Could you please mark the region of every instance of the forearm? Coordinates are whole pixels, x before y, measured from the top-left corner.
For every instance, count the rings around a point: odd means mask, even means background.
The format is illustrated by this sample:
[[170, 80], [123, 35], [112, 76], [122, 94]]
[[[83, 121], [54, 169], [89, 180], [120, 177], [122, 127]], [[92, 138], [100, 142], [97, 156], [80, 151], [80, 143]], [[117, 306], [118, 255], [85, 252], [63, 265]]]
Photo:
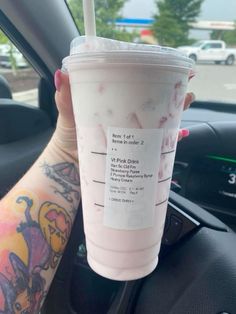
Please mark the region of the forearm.
[[59, 261], [62, 255], [69, 236], [75, 215], [80, 199], [80, 188], [76, 147], [75, 132], [67, 130], [65, 135], [64, 130], [59, 128], [55, 133], [46, 149], [31, 168], [9, 193], [0, 201], [0, 289], [0, 311], [6, 311], [6, 313], [18, 313], [16, 307], [29, 310], [29, 313], [37, 313], [50, 284]]

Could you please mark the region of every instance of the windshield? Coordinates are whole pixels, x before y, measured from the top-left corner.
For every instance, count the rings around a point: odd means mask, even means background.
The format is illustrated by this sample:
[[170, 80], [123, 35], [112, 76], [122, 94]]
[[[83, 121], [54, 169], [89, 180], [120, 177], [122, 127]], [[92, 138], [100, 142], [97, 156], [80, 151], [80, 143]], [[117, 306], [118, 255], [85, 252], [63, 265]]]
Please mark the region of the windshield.
[[205, 42], [203, 41], [199, 41], [193, 44], [191, 45], [194, 47], [199, 47]]
[[[199, 47], [207, 41], [207, 45], [208, 49], [199, 49], [198, 51], [189, 49], [183, 52], [196, 61], [195, 75], [188, 88], [196, 94], [197, 100], [210, 101], [221, 101], [226, 103], [236, 104], [236, 30], [235, 26], [236, 14], [236, 0], [228, 0], [225, 6], [225, 0], [218, 0], [216, 5], [215, 0], [178, 0], [174, 1], [164, 0], [160, 1], [150, 0], [95, 0], [97, 32], [98, 36], [139, 43], [156, 44], [177, 48], [181, 46], [186, 46]], [[68, 0], [66, 1], [79, 30], [82, 35], [84, 33], [82, 6], [82, 0]], [[227, 48], [221, 48], [221, 45], [211, 44], [211, 40], [221, 40], [225, 42]]]

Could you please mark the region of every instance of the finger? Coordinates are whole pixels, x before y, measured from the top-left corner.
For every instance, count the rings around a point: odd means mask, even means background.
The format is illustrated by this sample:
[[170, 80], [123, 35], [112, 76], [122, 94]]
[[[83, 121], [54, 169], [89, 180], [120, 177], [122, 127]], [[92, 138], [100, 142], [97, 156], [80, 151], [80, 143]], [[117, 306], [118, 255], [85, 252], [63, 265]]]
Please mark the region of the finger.
[[180, 129], [179, 132], [178, 137], [178, 141], [182, 140], [184, 138], [188, 137], [190, 133], [188, 129]]
[[193, 101], [194, 103], [195, 98], [196, 98], [194, 93], [190, 92], [192, 93], [187, 93], [185, 98], [184, 105], [184, 110], [187, 110], [190, 106]]
[[55, 84], [56, 88], [55, 99], [56, 103], [59, 113], [59, 119], [63, 121], [64, 126], [69, 127], [74, 127], [74, 119], [72, 103], [70, 88], [69, 79], [68, 75], [60, 70], [57, 70], [55, 74]]

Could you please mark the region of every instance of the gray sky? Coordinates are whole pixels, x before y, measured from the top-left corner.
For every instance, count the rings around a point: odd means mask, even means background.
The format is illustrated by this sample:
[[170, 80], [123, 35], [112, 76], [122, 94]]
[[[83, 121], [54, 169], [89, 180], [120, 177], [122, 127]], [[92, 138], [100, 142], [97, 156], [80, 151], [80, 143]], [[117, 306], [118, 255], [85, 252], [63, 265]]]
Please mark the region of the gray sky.
[[[202, 7], [202, 11], [201, 15], [198, 19], [209, 20], [213, 20], [232, 21], [236, 20], [236, 0], [204, 0]], [[156, 5], [154, 0], [129, 0], [126, 4], [123, 13], [125, 17], [142, 18], [147, 18], [151, 17], [155, 12]]]

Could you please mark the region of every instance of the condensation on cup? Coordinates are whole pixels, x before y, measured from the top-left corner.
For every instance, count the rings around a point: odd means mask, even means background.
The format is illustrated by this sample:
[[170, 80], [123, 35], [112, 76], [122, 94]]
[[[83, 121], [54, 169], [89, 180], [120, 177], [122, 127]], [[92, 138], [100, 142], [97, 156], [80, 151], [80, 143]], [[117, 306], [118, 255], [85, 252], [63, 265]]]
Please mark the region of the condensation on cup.
[[193, 70], [193, 62], [173, 48], [125, 43], [97, 37], [92, 38], [78, 37], [72, 41], [70, 55], [62, 61], [69, 74], [73, 105], [77, 131], [84, 225], [89, 264], [93, 270], [104, 277], [116, 280], [134, 280], [145, 276], [154, 270], [157, 265], [164, 225], [179, 128], [185, 95], [189, 77]]

